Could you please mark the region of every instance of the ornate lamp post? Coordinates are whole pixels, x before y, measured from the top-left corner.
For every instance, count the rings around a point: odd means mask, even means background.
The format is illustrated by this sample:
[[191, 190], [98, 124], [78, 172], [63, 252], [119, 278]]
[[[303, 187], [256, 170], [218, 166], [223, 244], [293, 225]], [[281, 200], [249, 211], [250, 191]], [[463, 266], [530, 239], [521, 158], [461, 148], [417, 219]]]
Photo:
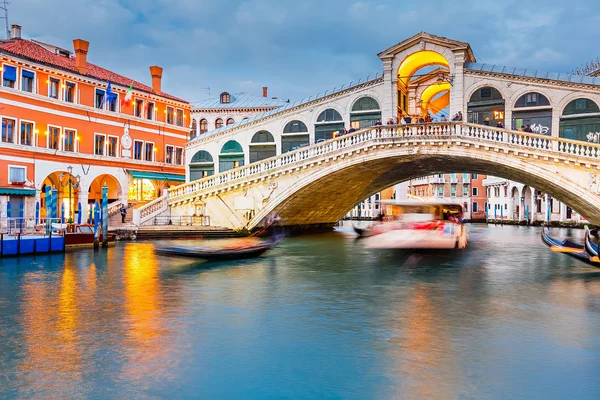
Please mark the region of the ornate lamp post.
[[60, 183], [62, 187], [68, 186], [69, 190], [69, 217], [68, 222], [73, 224], [74, 218], [73, 208], [72, 201], [72, 192], [73, 188], [77, 189], [80, 185], [80, 179], [81, 179], [80, 175], [73, 177], [72, 173], [73, 171], [73, 167], [68, 165], [67, 170], [68, 175], [62, 174], [59, 175]]

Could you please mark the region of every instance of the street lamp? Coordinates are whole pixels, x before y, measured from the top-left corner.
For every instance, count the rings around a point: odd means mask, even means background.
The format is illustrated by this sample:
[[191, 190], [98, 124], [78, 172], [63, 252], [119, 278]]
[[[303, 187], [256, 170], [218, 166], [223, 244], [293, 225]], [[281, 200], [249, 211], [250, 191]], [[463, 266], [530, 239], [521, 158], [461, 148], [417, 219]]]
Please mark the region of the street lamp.
[[73, 168], [72, 166], [68, 166], [67, 169], [68, 177], [61, 173], [59, 176], [61, 186], [64, 187], [68, 185], [69, 191], [69, 218], [68, 222], [73, 224], [74, 218], [72, 202], [72, 188], [79, 188], [80, 184], [80, 174], [75, 177], [72, 176]]

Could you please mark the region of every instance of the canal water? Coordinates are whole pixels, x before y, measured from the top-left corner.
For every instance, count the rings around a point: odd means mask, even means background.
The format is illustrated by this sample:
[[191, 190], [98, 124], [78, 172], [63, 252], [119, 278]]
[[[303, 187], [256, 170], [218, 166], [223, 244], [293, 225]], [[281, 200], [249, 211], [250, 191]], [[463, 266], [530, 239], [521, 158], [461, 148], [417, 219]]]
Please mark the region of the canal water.
[[[252, 399], [600, 399], [600, 271], [562, 254], [551, 253], [541, 242], [539, 228], [472, 225], [468, 249], [461, 252], [411, 253], [366, 250], [344, 227], [341, 232], [290, 238], [259, 260], [209, 264], [154, 255], [156, 243], [121, 243], [106, 251], [82, 250], [61, 255], [0, 260], [0, 398]], [[555, 230], [556, 234], [582, 237], [582, 231]]]

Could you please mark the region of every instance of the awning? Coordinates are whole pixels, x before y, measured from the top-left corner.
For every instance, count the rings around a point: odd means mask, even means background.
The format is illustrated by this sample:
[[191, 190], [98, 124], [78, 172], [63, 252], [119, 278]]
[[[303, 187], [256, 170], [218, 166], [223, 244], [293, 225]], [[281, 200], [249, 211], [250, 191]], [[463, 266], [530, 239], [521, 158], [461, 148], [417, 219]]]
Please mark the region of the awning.
[[157, 172], [141, 171], [128, 170], [129, 174], [135, 179], [145, 179], [162, 181], [177, 182], [185, 182], [185, 175], [181, 175], [166, 173]]
[[22, 188], [0, 187], [0, 195], [14, 195], [31, 196], [35, 196], [36, 192], [36, 190], [34, 189]]

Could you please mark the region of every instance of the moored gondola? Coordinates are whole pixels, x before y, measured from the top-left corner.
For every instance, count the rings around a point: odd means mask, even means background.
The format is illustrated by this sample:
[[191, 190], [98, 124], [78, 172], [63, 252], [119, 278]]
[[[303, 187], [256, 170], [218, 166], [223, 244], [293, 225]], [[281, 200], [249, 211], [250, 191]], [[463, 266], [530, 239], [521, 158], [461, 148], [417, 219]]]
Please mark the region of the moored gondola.
[[586, 227], [585, 236], [585, 244], [580, 244], [567, 239], [561, 241], [551, 236], [549, 232], [549, 228], [544, 227], [541, 234], [543, 242], [548, 245], [551, 251], [564, 253], [596, 267], [600, 267], [600, 260], [598, 257], [598, 244], [594, 243], [591, 239], [589, 230]]
[[234, 260], [258, 257], [276, 245], [282, 238], [282, 236], [278, 236], [266, 241], [261, 241], [251, 244], [232, 245], [219, 248], [215, 248], [194, 246], [177, 246], [157, 248], [156, 252], [163, 255], [186, 257], [196, 258], [211, 261], [217, 261]]

